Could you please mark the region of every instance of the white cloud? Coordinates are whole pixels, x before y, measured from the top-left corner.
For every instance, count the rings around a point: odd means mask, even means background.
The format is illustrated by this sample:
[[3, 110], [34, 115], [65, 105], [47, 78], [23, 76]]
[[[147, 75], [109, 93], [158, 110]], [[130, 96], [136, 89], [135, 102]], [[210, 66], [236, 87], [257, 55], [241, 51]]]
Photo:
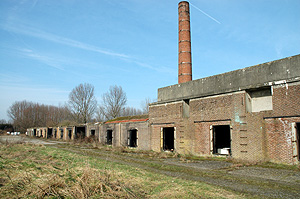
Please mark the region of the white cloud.
[[3, 26], [2, 28], [7, 31], [12, 32], [19, 34], [27, 35], [33, 37], [46, 40], [65, 45], [85, 50], [90, 51], [96, 52], [98, 53], [116, 57], [121, 58], [130, 58], [130, 56], [121, 53], [117, 53], [110, 50], [104, 49], [91, 45], [78, 41], [63, 37], [49, 33], [27, 25], [23, 25], [17, 24], [8, 23], [8, 24]]

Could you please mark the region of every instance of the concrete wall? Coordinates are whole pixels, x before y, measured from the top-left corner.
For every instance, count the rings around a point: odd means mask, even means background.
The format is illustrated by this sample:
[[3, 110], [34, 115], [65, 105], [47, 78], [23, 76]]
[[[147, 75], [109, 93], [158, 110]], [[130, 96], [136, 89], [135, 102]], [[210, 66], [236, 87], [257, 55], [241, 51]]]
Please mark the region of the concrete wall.
[[290, 81], [299, 80], [300, 78], [300, 55], [295, 56], [262, 64], [226, 73], [200, 79], [180, 84], [178, 84], [158, 89], [158, 99], [157, 103], [160, 103], [194, 98], [207, 96], [225, 93], [242, 90], [254, 88], [271, 85], [273, 81], [274, 82], [282, 80], [290, 82]]
[[138, 137], [138, 145], [136, 148], [139, 150], [149, 150], [151, 149], [150, 144], [150, 134], [149, 125], [148, 121], [138, 122], [127, 122], [109, 123], [105, 123], [101, 126], [100, 131], [100, 141], [102, 144], [106, 144], [106, 134], [107, 130], [112, 130], [113, 139], [112, 140], [112, 146], [117, 146], [127, 147], [128, 145], [128, 131], [134, 129], [138, 130], [137, 131]]

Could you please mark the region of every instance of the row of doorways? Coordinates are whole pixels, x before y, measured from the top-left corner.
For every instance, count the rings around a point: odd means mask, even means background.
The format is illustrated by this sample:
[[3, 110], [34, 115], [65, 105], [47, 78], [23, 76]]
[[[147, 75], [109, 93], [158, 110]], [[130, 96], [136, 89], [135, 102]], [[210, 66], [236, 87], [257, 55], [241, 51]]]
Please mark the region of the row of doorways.
[[[231, 144], [231, 140], [230, 125], [220, 125], [216, 126], [213, 126], [212, 133], [212, 141], [211, 139], [212, 145], [212, 153], [215, 154], [219, 154], [228, 155], [230, 154]], [[167, 128], [162, 128], [161, 134], [161, 138], [162, 150], [165, 151], [174, 151], [175, 149], [175, 137], [176, 132], [175, 127], [165, 127]]]
[[[132, 129], [128, 131], [128, 147], [134, 147], [134, 148], [138, 146], [138, 133], [137, 129]], [[107, 130], [106, 133], [106, 144], [108, 145], [112, 145], [113, 141], [113, 130]]]
[[[219, 126], [214, 126], [213, 129], [213, 154], [218, 154], [220, 153], [220, 149], [226, 149], [230, 150], [231, 146], [231, 142], [230, 127], [229, 125], [221, 125]], [[175, 127], [165, 127], [167, 128], [162, 128], [162, 133], [161, 137], [162, 149], [164, 151], [174, 151], [175, 149], [175, 137], [176, 132], [175, 131]], [[138, 136], [136, 128], [128, 131], [128, 146], [131, 147], [137, 147], [138, 145]], [[108, 145], [112, 145], [113, 141], [113, 130], [107, 130], [106, 133], [106, 144]]]
[[[230, 125], [218, 125], [212, 126], [211, 137], [211, 150], [212, 154], [229, 155], [231, 154], [231, 132]], [[175, 151], [175, 146], [176, 132], [175, 127], [166, 127], [162, 129], [161, 140], [161, 146], [163, 151]], [[295, 157], [299, 162], [300, 158], [300, 144], [299, 139], [300, 141], [300, 123], [296, 123], [295, 126], [296, 131], [294, 145]], [[133, 129], [128, 131], [128, 147], [138, 147], [138, 134], [137, 129]], [[106, 141], [106, 145], [112, 145], [113, 135], [113, 130], [107, 130]]]

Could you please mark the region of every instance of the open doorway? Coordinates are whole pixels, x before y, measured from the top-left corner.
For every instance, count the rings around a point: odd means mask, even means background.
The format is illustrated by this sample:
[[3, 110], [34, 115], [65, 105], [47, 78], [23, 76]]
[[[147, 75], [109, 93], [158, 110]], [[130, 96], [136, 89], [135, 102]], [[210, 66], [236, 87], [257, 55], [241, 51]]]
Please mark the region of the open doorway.
[[52, 128], [48, 128], [47, 133], [47, 138], [51, 138], [53, 136], [52, 133]]
[[72, 139], [72, 129], [68, 129], [68, 138], [71, 139]]
[[84, 139], [85, 137], [85, 127], [84, 126], [82, 127], [75, 127], [75, 133], [76, 139]]
[[137, 133], [137, 129], [132, 129], [128, 131], [128, 146], [131, 147], [137, 147], [137, 140], [138, 142], [137, 138], [138, 140]]
[[163, 128], [163, 137], [162, 135], [163, 143], [163, 150], [166, 151], [174, 151], [174, 138], [175, 140], [174, 131], [174, 127], [165, 127], [167, 128]]
[[63, 129], [60, 129], [60, 139], [63, 139], [64, 131]]
[[213, 154], [226, 155], [230, 155], [231, 153], [231, 140], [230, 125], [220, 125], [216, 126], [213, 126], [212, 144], [213, 148]]
[[91, 136], [95, 136], [95, 130], [93, 130], [95, 129], [91, 130]]
[[112, 132], [114, 131], [110, 130], [107, 130], [106, 135], [106, 144], [108, 145], [112, 145], [112, 138], [113, 140]]

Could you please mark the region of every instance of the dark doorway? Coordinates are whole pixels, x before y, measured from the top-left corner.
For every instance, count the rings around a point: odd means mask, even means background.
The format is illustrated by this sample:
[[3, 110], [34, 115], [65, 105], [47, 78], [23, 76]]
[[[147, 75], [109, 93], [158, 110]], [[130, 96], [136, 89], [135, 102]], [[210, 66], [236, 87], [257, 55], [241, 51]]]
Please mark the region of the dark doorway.
[[54, 137], [56, 140], [57, 136], [57, 129], [55, 129], [54, 132]]
[[112, 138], [113, 140], [112, 132], [114, 131], [110, 130], [107, 130], [106, 139], [106, 144], [108, 145], [112, 145]]
[[297, 156], [299, 162], [300, 160], [300, 153], [299, 155], [300, 151], [300, 123], [296, 123], [296, 135], [297, 149]]
[[75, 138], [78, 139], [84, 139], [85, 137], [85, 127], [75, 127]]
[[213, 145], [213, 154], [230, 155], [231, 144], [230, 125], [220, 125], [218, 126], [213, 126], [213, 141], [212, 139]]
[[137, 130], [135, 129], [131, 129], [133, 130], [129, 130], [128, 133], [128, 146], [131, 147], [137, 147], [137, 137], [138, 139], [137, 134]]
[[63, 129], [60, 129], [60, 139], [63, 139]]
[[47, 133], [47, 138], [51, 138], [53, 136], [52, 133], [52, 128], [48, 128]]
[[36, 136], [36, 129], [34, 129], [33, 132], [33, 136]]
[[95, 130], [91, 130], [91, 136], [95, 136]]
[[174, 127], [166, 127], [168, 128], [163, 128], [163, 150], [166, 151], [174, 151]]
[[72, 137], [72, 129], [68, 129], [68, 138], [71, 139]]

